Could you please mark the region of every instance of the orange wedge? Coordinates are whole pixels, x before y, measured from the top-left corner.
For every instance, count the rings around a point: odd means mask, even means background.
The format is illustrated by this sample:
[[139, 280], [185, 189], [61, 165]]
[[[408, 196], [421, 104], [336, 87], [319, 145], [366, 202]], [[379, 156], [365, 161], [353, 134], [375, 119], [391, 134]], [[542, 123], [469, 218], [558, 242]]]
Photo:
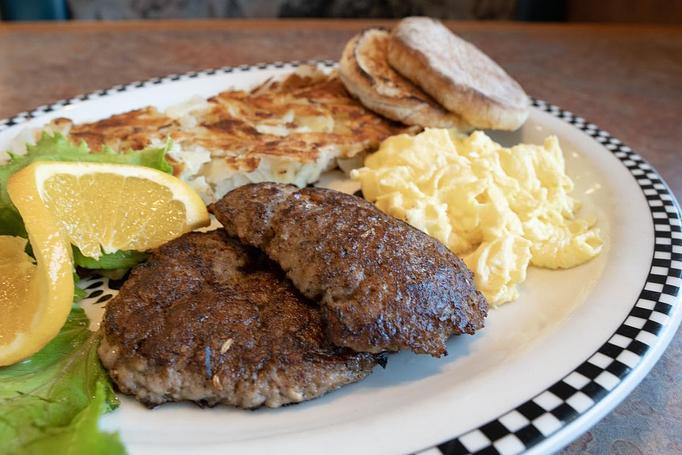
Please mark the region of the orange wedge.
[[73, 298], [73, 264], [70, 244], [76, 245], [84, 255], [97, 258], [103, 253], [110, 253], [120, 250], [145, 250], [153, 248], [196, 228], [209, 224], [207, 209], [198, 195], [182, 181], [168, 174], [146, 167], [110, 164], [84, 163], [36, 162], [13, 175], [8, 181], [8, 194], [22, 216], [36, 260], [35, 265], [24, 252], [21, 239], [3, 236], [0, 245], [0, 265], [13, 273], [4, 273], [0, 267], [2, 290], [0, 296], [0, 366], [12, 364], [37, 352], [59, 332], [70, 311]]

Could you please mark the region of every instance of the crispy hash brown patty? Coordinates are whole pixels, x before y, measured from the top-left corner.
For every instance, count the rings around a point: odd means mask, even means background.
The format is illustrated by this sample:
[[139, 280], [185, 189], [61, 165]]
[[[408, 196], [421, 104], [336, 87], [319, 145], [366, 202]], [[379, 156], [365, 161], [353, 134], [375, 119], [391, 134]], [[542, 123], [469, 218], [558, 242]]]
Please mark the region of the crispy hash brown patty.
[[166, 244], [153, 252], [147, 262], [135, 268], [117, 295], [108, 305], [103, 322], [104, 337], [99, 350], [100, 358], [120, 390], [151, 407], [170, 401], [193, 401], [203, 405], [226, 404], [244, 408], [271, 407], [308, 400], [366, 377], [381, 358], [367, 353], [359, 353], [333, 346], [325, 337], [319, 309], [296, 292], [280, 271], [259, 252], [230, 237], [222, 229], [207, 233], [190, 233]]
[[279, 264], [302, 294], [320, 303], [328, 337], [335, 344], [363, 352], [397, 351], [403, 349], [439, 356], [446, 354], [446, 341], [450, 336], [465, 333], [471, 334], [483, 327], [488, 308], [485, 298], [474, 287], [472, 275], [463, 262], [442, 243], [402, 221], [385, 214], [363, 199], [336, 191], [319, 188], [299, 189], [291, 185], [260, 183], [239, 187], [208, 208], [229, 232], [248, 244], [258, 247]]
[[247, 182], [278, 181], [304, 186], [318, 180], [321, 173], [336, 166], [359, 161], [364, 153], [374, 151], [386, 137], [418, 129], [390, 121], [369, 110], [349, 95], [336, 73], [328, 74], [314, 67], [302, 66], [297, 71], [278, 78], [269, 79], [251, 90], [227, 90], [207, 99], [195, 98], [161, 112], [152, 106], [118, 114], [95, 122], [75, 124], [68, 118], [53, 119], [48, 129], [66, 135], [75, 145], [85, 141], [93, 152], [98, 153], [110, 148], [120, 154], [150, 146], [163, 147], [170, 137], [172, 143], [166, 157], [174, 168], [174, 173], [199, 191], [205, 201], [215, 201], [230, 190]]

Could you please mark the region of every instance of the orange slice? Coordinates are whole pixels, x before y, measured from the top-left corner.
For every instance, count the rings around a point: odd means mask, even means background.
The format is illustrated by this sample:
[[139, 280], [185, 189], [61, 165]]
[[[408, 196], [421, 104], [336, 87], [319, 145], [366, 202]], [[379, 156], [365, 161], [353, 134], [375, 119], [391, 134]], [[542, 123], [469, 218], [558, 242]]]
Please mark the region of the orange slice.
[[196, 192], [179, 179], [154, 169], [137, 166], [90, 163], [36, 162], [13, 175], [8, 181], [8, 191], [12, 201], [22, 216], [36, 260], [35, 266], [23, 250], [22, 239], [2, 236], [0, 246], [0, 263], [7, 271], [0, 269], [2, 276], [0, 296], [0, 366], [12, 364], [38, 351], [58, 333], [70, 312], [73, 298], [73, 264], [70, 244], [76, 245], [84, 255], [97, 258], [104, 252], [111, 253], [120, 250], [145, 250], [153, 248], [196, 228], [208, 225], [209, 217], [205, 206]]

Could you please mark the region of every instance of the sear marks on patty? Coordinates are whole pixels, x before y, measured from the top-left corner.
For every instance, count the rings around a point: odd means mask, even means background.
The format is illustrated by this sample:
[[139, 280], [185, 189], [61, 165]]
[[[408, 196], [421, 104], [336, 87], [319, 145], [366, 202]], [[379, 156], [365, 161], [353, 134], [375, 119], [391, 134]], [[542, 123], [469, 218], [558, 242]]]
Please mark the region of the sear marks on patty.
[[473, 333], [482, 327], [488, 306], [483, 296], [474, 288], [472, 275], [461, 260], [438, 241], [403, 222], [381, 212], [372, 204], [360, 198], [331, 190], [316, 188], [298, 189], [292, 186], [272, 183], [245, 185], [232, 191], [209, 208], [230, 234], [238, 237], [244, 242], [262, 249], [286, 271], [287, 275], [304, 295], [320, 302], [328, 336], [334, 344], [362, 352], [396, 351], [402, 349], [439, 356], [446, 354], [445, 342], [452, 334]]
[[193, 401], [205, 405], [227, 404], [244, 408], [271, 407], [308, 400], [367, 376], [381, 358], [373, 354], [361, 353], [333, 346], [325, 337], [319, 308], [311, 304], [295, 290], [278, 269], [258, 251], [218, 230], [208, 233], [190, 233], [166, 244], [153, 252], [147, 262], [135, 268], [117, 296], [108, 304], [103, 323], [104, 338], [99, 350], [101, 360], [122, 392], [133, 395], [144, 404], [153, 406], [169, 401]]

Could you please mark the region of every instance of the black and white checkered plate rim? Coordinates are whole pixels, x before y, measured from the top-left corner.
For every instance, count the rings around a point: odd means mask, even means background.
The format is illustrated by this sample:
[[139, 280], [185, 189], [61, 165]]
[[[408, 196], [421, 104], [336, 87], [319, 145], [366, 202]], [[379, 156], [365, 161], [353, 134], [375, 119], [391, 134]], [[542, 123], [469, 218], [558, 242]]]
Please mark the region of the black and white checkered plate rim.
[[[656, 345], [660, 344], [664, 329], [673, 319], [673, 314], [681, 311], [679, 295], [682, 284], [682, 236], [680, 208], [668, 187], [656, 171], [632, 149], [585, 119], [541, 100], [533, 99], [533, 106], [570, 124], [589, 135], [614, 154], [629, 171], [641, 189], [648, 203], [654, 226], [654, 251], [649, 273], [639, 296], [626, 318], [611, 337], [591, 356], [568, 374], [545, 390], [507, 412], [479, 427], [420, 452], [420, 454], [490, 454], [513, 455], [533, 448], [577, 421], [618, 388], [623, 386]], [[0, 121], [0, 131], [67, 106], [113, 94], [174, 81], [227, 73], [286, 68], [295, 68], [303, 64], [310, 64], [328, 68], [336, 67], [336, 61], [301, 61], [227, 67], [167, 76], [118, 86], [46, 105]], [[89, 293], [84, 303], [101, 304], [110, 298], [117, 286], [105, 279], [94, 279], [83, 282]]]

